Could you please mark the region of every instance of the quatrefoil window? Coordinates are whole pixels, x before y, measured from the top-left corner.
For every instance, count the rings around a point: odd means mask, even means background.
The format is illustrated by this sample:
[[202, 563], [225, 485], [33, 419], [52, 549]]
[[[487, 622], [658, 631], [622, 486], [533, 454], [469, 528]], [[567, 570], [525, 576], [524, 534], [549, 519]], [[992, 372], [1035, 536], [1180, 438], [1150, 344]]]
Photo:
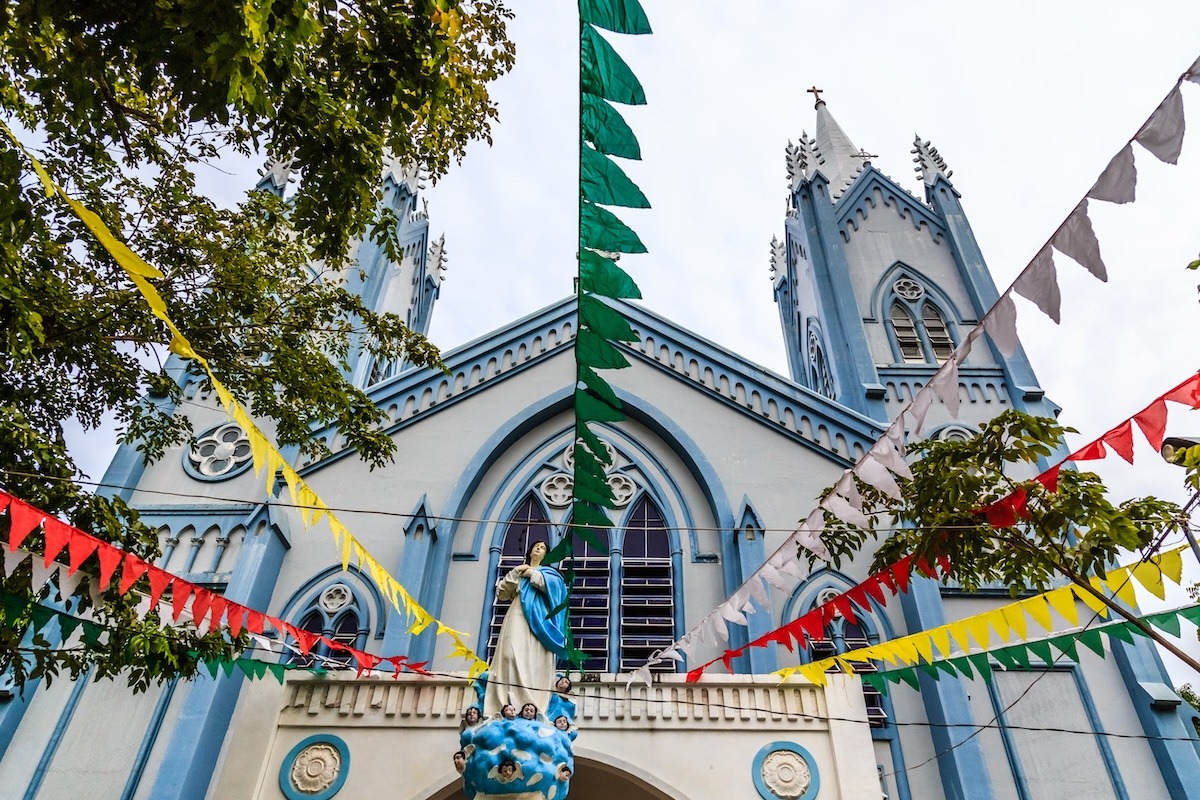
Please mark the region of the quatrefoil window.
[[220, 479], [232, 477], [248, 467], [252, 454], [249, 439], [241, 427], [234, 423], [226, 423], [200, 436], [193, 447], [188, 452], [188, 464], [199, 477], [211, 479]]

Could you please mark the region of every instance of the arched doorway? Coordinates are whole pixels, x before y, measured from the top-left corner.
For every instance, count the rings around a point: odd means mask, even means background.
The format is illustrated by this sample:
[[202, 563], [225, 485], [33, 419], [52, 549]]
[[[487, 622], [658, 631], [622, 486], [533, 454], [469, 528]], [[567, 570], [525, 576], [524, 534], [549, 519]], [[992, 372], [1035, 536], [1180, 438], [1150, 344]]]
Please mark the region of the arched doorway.
[[[575, 758], [576, 771], [571, 783], [571, 788], [568, 800], [611, 800], [616, 797], [625, 800], [687, 800], [681, 795], [668, 794], [616, 766], [593, 759], [578, 757]], [[441, 791], [430, 796], [427, 800], [467, 800], [460, 784], [456, 782]]]

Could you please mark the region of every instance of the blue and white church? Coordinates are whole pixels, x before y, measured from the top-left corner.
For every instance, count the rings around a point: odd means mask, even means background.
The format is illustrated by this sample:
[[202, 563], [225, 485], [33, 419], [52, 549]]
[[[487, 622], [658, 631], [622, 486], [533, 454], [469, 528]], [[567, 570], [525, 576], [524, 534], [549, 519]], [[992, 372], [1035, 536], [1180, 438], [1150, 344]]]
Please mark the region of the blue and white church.
[[[1187, 799], [1200, 791], [1200, 747], [1153, 647], [1115, 642], [1106, 658], [1082, 651], [1078, 662], [996, 672], [993, 682], [922, 678], [919, 693], [901, 685], [882, 697], [852, 675], [833, 675], [826, 686], [776, 679], [771, 670], [953, 621], [1007, 602], [1006, 592], [969, 594], [924, 578], [896, 600], [835, 621], [808, 653], [760, 648], [689, 685], [686, 664], [661, 663], [651, 686], [627, 686], [627, 673], [686, 632], [754, 572], [816, 500], [874, 441], [999, 296], [945, 163], [929, 142], [916, 141], [917, 193], [881, 173], [817, 99], [815, 135], [785, 149], [790, 196], [770, 268], [790, 374], [777, 375], [633, 302], [619, 305], [640, 338], [622, 346], [633, 367], [607, 374], [629, 417], [599, 430], [613, 460], [607, 476], [619, 505], [603, 551], [579, 551], [570, 618], [578, 643], [590, 656], [573, 689], [578, 729], [571, 797], [580, 800], [866, 800]], [[443, 636], [414, 634], [364, 573], [345, 570], [327, 532], [307, 529], [286, 495], [264, 496], [244, 433], [176, 363], [195, 442], [147, 466], [132, 446], [122, 446], [104, 477], [161, 533], [162, 567], [304, 629], [382, 656], [405, 654], [435, 673], [356, 677], [356, 670], [289, 671], [284, 685], [234, 674], [169, 683], [135, 696], [121, 682], [57, 681], [0, 701], [0, 796], [27, 800], [78, 797], [136, 800], [389, 798], [415, 800], [463, 798], [454, 762], [462, 712], [474, 695]], [[561, 538], [572, 490], [575, 298], [568, 297], [444, 354], [447, 373], [354, 359], [349, 376], [387, 413], [399, 457], [388, 467], [370, 471], [332, 426], [313, 430], [332, 454], [295, 466], [367, 547], [432, 614], [473, 639], [486, 658], [505, 613], [495, 596], [496, 579], [521, 562], [530, 540]], [[397, 262], [367, 240], [344, 278], [369, 304], [426, 332], [445, 272], [445, 243], [431, 236], [417, 169], [390, 162], [383, 167], [383, 201], [397, 211], [402, 257]], [[1022, 349], [1006, 357], [984, 340], [978, 342], [959, 370], [960, 415], [930, 410], [930, 436], [953, 437], [1008, 408], [1054, 414]], [[866, 577], [867, 553], [841, 570], [816, 569], [754, 613], [741, 641], [782, 624]], [[258, 189], [285, 193], [287, 170], [275, 164]]]

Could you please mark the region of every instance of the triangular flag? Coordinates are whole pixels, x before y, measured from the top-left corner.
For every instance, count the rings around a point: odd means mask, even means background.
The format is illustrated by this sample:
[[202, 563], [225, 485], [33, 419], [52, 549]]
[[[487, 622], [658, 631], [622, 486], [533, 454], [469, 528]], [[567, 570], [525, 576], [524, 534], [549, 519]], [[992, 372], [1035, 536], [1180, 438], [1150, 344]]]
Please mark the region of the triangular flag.
[[1057, 493], [1060, 473], [1061, 465], [1057, 465], [1038, 476], [1035, 480], [1043, 485], [1046, 490], [1051, 493]]
[[182, 580], [176, 580], [172, 586], [172, 596], [171, 600], [173, 612], [172, 619], [178, 621], [183, 611], [192, 592], [192, 585]]
[[981, 615], [977, 615], [969, 618], [963, 621], [968, 631], [978, 644], [981, 649], [986, 650], [989, 646], [989, 635], [987, 619]]
[[1177, 585], [1181, 584], [1183, 566], [1181, 549], [1176, 549], [1163, 552], [1154, 559], [1157, 563], [1162, 571], [1162, 575], [1168, 580]]
[[951, 636], [962, 652], [966, 652], [971, 649], [968, 637], [968, 627], [963, 621], [950, 623], [947, 627]]
[[1135, 140], [1161, 160], [1170, 164], [1177, 164], [1182, 147], [1185, 130], [1184, 108], [1180, 88], [1177, 84], [1158, 107], [1135, 137]]
[[1086, 445], [1068, 456], [1066, 460], [1080, 462], [1080, 461], [1097, 460], [1104, 459], [1107, 453], [1105, 446], [1101, 440], [1096, 440]]
[[191, 608], [192, 618], [192, 622], [198, 632], [199, 632], [204, 619], [207, 615], [215, 596], [210, 590], [197, 586], [193, 588], [193, 598]]
[[172, 574], [153, 566], [148, 569], [148, 574], [150, 589], [149, 598], [151, 606], [155, 606], [167, 588], [175, 578]]
[[1081, 631], [1077, 637], [1078, 641], [1083, 644], [1103, 659], [1106, 655], [1105, 650], [1099, 630], [1093, 628]]
[[983, 326], [1003, 355], [1011, 357], [1015, 352], [1018, 345], [1018, 339], [1016, 325], [1017, 311], [1010, 295], [1006, 292], [993, 306], [983, 319]]
[[1040, 595], [1019, 602], [1019, 604], [1033, 620], [1039, 624], [1043, 629], [1048, 632], [1052, 630], [1051, 612], [1045, 597]]
[[243, 628], [246, 611], [245, 607], [231, 602], [228, 604], [227, 617], [228, 630], [231, 637], [236, 639]]
[[1057, 249], [1083, 266], [1097, 278], [1102, 281], [1107, 281], [1107, 270], [1100, 253], [1099, 244], [1087, 214], [1088, 202], [1085, 197], [1075, 208], [1051, 239], [1051, 244]]
[[1055, 660], [1048, 640], [1043, 639], [1028, 642], [1027, 645], [1028, 650], [1039, 658], [1047, 665], [1052, 665]]
[[41, 523], [45, 516], [42, 512], [14, 498], [7, 509], [10, 521], [9, 544], [10, 551], [15, 551], [34, 529]]
[[44, 522], [43, 528], [44, 542], [44, 565], [48, 567], [67, 545], [71, 537], [73, 528], [52, 517], [47, 517]]
[[54, 573], [57, 572], [59, 565], [55, 564], [47, 566], [36, 558], [32, 558], [31, 563], [32, 574], [31, 583], [31, 590], [34, 595], [37, 595], [43, 587], [47, 584]]
[[1061, 322], [1061, 292], [1058, 282], [1051, 248], [1047, 245], [1038, 253], [1013, 284], [1014, 291], [1031, 301], [1057, 324]]
[[833, 516], [850, 525], [866, 530], [871, 529], [871, 519], [854, 507], [842, 496], [835, 494], [829, 494], [821, 502], [821, 506], [830, 512]]
[[1070, 586], [1066, 586], [1052, 591], [1044, 595], [1045, 599], [1058, 614], [1072, 625], [1078, 625], [1078, 612], [1075, 600], [1075, 596]]
[[1127, 420], [1109, 431], [1102, 437], [1102, 441], [1121, 457], [1129, 463], [1133, 464], [1133, 445], [1132, 420]]
[[60, 599], [65, 602], [74, 595], [76, 590], [84, 577], [84, 573], [77, 572], [73, 575], [60, 568], [57, 579], [59, 594]]
[[1158, 565], [1150, 562], [1144, 562], [1132, 567], [1131, 576], [1149, 592], [1160, 600], [1165, 600], [1165, 589], [1162, 572]]
[[23, 550], [16, 550], [14, 551], [4, 550], [2, 554], [4, 561], [4, 577], [10, 577], [20, 563], [31, 556], [30, 552]]
[[100, 542], [93, 537], [78, 531], [68, 541], [69, 555], [69, 574], [74, 574], [92, 553], [96, 551]]
[[913, 435], [918, 437], [923, 435], [927, 414], [932, 404], [934, 397], [933, 391], [927, 387], [923, 387], [916, 395], [906, 411], [913, 421], [912, 426]]
[[1074, 636], [1072, 635], [1055, 637], [1049, 642], [1064, 655], [1068, 659], [1073, 662], [1078, 663], [1079, 659]]
[[1167, 422], [1167, 408], [1163, 398], [1159, 398], [1133, 418], [1152, 447], [1156, 450], [1161, 450]]
[[122, 564], [122, 573], [119, 585], [119, 593], [123, 595], [127, 593], [136, 581], [139, 578], [148, 571], [149, 565], [131, 553], [125, 552]]
[[1127, 144], [1110, 162], [1088, 194], [1089, 198], [1120, 204], [1128, 203], [1134, 201], [1136, 192], [1136, 169], [1134, 156], [1131, 144]]
[[948, 657], [951, 651], [950, 644], [949, 631], [946, 626], [939, 626], [929, 631], [930, 639], [942, 658]]
[[1182, 383], [1167, 393], [1163, 395], [1163, 399], [1188, 405], [1193, 408], [1200, 408], [1200, 373]]
[[1074, 584], [1071, 587], [1077, 598], [1096, 614], [1101, 617], [1107, 618], [1109, 612], [1108, 607], [1099, 599], [1085, 588]]
[[1006, 623], [1019, 640], [1025, 640], [1027, 636], [1026, 616], [1019, 606], [1009, 605], [1001, 607], [1000, 611], [1003, 615]]
[[1001, 608], [986, 613], [985, 617], [989, 626], [995, 630], [1000, 639], [1006, 642], [1012, 637], [1012, 631], [1007, 622], [1007, 619]]
[[928, 382], [928, 388], [936, 394], [942, 401], [951, 417], [957, 419], [959, 412], [960, 397], [959, 393], [958, 364], [956, 358], [952, 355], [934, 375]]
[[1110, 571], [1105, 582], [1110, 591], [1120, 600], [1132, 608], [1137, 608], [1136, 594], [1133, 583], [1126, 569]]
[[97, 588], [100, 592], [106, 589], [123, 557], [123, 551], [103, 542], [99, 542], [97, 548], [97, 555], [100, 567]]

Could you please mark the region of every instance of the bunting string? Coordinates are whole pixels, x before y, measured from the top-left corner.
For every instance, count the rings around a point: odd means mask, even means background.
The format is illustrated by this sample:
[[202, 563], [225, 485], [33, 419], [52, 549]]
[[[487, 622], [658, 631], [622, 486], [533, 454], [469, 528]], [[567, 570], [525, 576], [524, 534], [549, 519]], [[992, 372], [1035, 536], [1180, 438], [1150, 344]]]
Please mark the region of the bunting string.
[[[1078, 625], [1078, 600], [1102, 618], [1108, 616], [1109, 608], [1084, 587], [1071, 584], [947, 624], [839, 655], [776, 671], [783, 678], [799, 673], [816, 684], [824, 684], [827, 670], [838, 668], [853, 674], [855, 664], [879, 659], [895, 665], [932, 664], [936, 651], [943, 660], [951, 657], [951, 641], [963, 655], [972, 650], [986, 652], [990, 650], [993, 636], [1006, 643], [1014, 639], [1020, 642], [1028, 641], [1030, 619], [1047, 633], [1055, 633], [1052, 611], [1072, 625]], [[1178, 585], [1182, 579], [1182, 553], [1185, 545], [1155, 555], [1135, 564], [1110, 570], [1104, 578], [1092, 577], [1089, 583], [1099, 592], [1108, 591], [1132, 608], [1136, 608], [1135, 581], [1157, 597], [1165, 597], [1164, 580]], [[1173, 635], [1179, 636], [1177, 623]]]
[[262, 477], [265, 468], [266, 492], [272, 495], [276, 476], [281, 475], [306, 527], [311, 527], [325, 519], [340, 553], [342, 568], [346, 571], [352, 558], [376, 584], [389, 603], [406, 616], [409, 632], [416, 635], [433, 625], [438, 635], [448, 636], [454, 644], [449, 657], [466, 659], [470, 664], [469, 673], [473, 678], [488, 666], [466, 643], [469, 634], [451, 628], [433, 617], [416, 600], [363, 545], [317, 493], [298, 473], [252, 419], [246, 409], [218, 379], [206, 359], [197, 353], [167, 313], [166, 303], [150, 281], [165, 277], [162, 272], [145, 261], [116, 237], [96, 214], [71, 197], [53, 181], [39, 161], [1, 121], [0, 128], [30, 160], [47, 196], [61, 198], [120, 266], [138, 290], [152, 312], [167, 328], [171, 335], [169, 351], [200, 366], [212, 385], [222, 407], [230, 417], [242, 427], [250, 444], [256, 477]]

